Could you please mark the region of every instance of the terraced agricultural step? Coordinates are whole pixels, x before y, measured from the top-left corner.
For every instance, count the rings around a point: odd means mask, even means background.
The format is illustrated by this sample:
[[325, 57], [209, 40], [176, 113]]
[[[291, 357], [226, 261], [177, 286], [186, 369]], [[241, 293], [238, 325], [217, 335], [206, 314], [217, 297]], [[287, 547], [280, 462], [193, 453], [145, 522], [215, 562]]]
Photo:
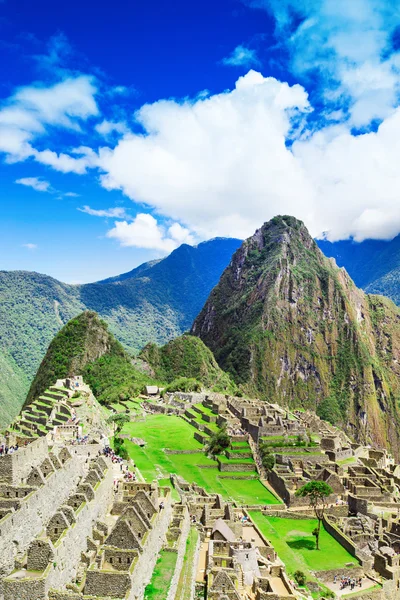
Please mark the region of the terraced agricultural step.
[[196, 415], [189, 411], [190, 410], [185, 410], [185, 416], [187, 416], [190, 420], [194, 420], [196, 419]]
[[71, 414], [71, 409], [67, 406], [63, 404], [60, 404], [59, 409], [58, 407], [58, 412], [69, 416], [70, 418]]
[[63, 423], [67, 422], [71, 417], [71, 413], [67, 414], [56, 413], [55, 420], [59, 421]]
[[65, 397], [69, 397], [69, 393], [68, 390], [54, 386], [50, 386], [49, 389], [50, 392], [52, 392], [60, 394]]

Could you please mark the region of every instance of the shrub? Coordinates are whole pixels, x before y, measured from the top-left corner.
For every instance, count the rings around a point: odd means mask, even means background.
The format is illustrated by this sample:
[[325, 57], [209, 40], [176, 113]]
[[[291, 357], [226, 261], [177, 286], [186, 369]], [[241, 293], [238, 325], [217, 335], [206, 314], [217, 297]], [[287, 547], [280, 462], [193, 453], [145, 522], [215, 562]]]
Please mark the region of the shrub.
[[125, 460], [129, 459], [129, 455], [124, 443], [124, 440], [119, 437], [114, 437], [114, 449], [115, 453]]
[[306, 582], [306, 577], [304, 572], [300, 570], [296, 570], [294, 574], [294, 578], [298, 585], [302, 587], [304, 587]]
[[197, 392], [202, 390], [202, 384], [197, 379], [191, 378], [182, 377], [174, 380], [164, 388], [163, 393], [164, 394], [168, 392], [178, 392], [176, 391], [185, 392]]
[[231, 444], [231, 440], [225, 427], [218, 432], [211, 436], [205, 451], [213, 455], [221, 454], [224, 451], [229, 448]]

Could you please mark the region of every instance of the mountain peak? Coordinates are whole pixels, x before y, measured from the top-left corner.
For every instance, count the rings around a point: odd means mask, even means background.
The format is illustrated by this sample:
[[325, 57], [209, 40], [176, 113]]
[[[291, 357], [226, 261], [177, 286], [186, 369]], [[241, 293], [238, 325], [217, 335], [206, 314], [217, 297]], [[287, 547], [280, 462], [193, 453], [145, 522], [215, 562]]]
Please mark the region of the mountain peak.
[[106, 323], [100, 319], [95, 311], [85, 311], [68, 322], [56, 335], [50, 344], [46, 354], [32, 383], [27, 397], [26, 404], [37, 398], [51, 385], [57, 380], [74, 375], [81, 375], [85, 366], [106, 354], [125, 354], [123, 348], [109, 332]]
[[363, 441], [371, 440], [383, 446], [399, 447], [395, 428], [399, 418], [397, 405], [393, 400], [399, 392], [400, 350], [393, 354], [400, 345], [399, 310], [389, 302], [369, 297], [356, 287], [346, 272], [324, 256], [302, 222], [290, 216], [279, 216], [266, 223], [238, 249], [193, 325], [192, 330], [213, 352], [221, 368], [229, 373], [247, 394], [285, 405], [322, 410], [328, 398], [331, 412], [337, 424], [348, 428]]

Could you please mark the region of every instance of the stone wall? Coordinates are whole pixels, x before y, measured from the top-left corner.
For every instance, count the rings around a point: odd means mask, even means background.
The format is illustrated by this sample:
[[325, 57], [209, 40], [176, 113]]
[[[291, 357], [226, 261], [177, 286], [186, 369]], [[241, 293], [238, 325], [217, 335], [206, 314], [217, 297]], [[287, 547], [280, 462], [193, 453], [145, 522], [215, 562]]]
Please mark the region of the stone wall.
[[[104, 477], [97, 487], [94, 499], [82, 505], [74, 515], [75, 521], [68, 527], [54, 545], [47, 539], [47, 545], [51, 553], [51, 559], [43, 573], [36, 578], [24, 577], [25, 571], [19, 571], [4, 580], [4, 600], [19, 600], [20, 588], [23, 582], [23, 588], [29, 600], [44, 600], [47, 596], [48, 591], [52, 588], [61, 588], [74, 578], [81, 556], [81, 552], [86, 550], [86, 538], [91, 535], [93, 527], [97, 519], [103, 518], [111, 501], [113, 486], [113, 473], [111, 468], [106, 472]], [[39, 595], [36, 588], [40, 581], [44, 586]]]
[[[333, 523], [326, 516], [323, 520], [324, 526], [327, 532], [337, 541], [357, 560], [357, 548], [353, 541], [348, 537]], [[362, 566], [364, 561], [360, 560]], [[369, 567], [371, 565], [363, 565]]]
[[219, 468], [220, 471], [227, 472], [239, 472], [254, 471], [255, 467], [255, 463], [229, 463], [223, 462], [217, 459]]
[[42, 437], [24, 447], [20, 447], [18, 451], [0, 458], [0, 480], [12, 484], [16, 484], [27, 478], [32, 468], [40, 465], [48, 455], [48, 443], [46, 437]]
[[142, 553], [136, 563], [132, 579], [132, 587], [129, 595], [128, 600], [133, 600], [142, 599], [146, 585], [150, 582], [157, 559], [158, 555], [166, 540], [166, 535], [170, 522], [172, 513], [171, 498], [171, 494], [169, 493], [164, 499], [164, 509], [157, 514], [157, 519], [149, 533]]
[[93, 526], [96, 520], [103, 519], [112, 500], [113, 488], [113, 472], [111, 467], [106, 472], [103, 479], [99, 484], [95, 491], [95, 496], [93, 500], [84, 504], [77, 512], [75, 516], [76, 522], [72, 524], [54, 546], [54, 560], [53, 565], [46, 582], [46, 589], [55, 588], [61, 588], [73, 578], [77, 567], [81, 557], [81, 552], [86, 550], [86, 538], [91, 536]]
[[2, 594], [2, 577], [10, 572], [14, 566], [14, 559], [17, 553], [26, 551], [31, 541], [40, 533], [44, 526], [57, 509], [63, 504], [76, 486], [80, 477], [87, 471], [87, 465], [78, 457], [73, 457], [66, 461], [63, 467], [48, 476], [44, 485], [40, 487], [22, 500], [20, 509], [13, 513], [7, 515], [0, 522], [0, 531], [2, 551], [0, 553], [0, 599]]

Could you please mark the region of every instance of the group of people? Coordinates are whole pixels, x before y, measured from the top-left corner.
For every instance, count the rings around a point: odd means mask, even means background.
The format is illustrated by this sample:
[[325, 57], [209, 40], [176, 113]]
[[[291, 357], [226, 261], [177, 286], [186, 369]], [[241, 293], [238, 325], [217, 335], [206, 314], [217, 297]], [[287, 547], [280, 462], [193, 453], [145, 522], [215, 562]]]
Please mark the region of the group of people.
[[[113, 464], [120, 464], [120, 469], [122, 473], [123, 471], [123, 476], [124, 480], [129, 482], [136, 481], [136, 476], [134, 472], [130, 471], [127, 464], [124, 470], [123, 459], [117, 454], [116, 454], [114, 450], [108, 446], [105, 446], [102, 453], [106, 457], [111, 459]], [[132, 467], [135, 467], [134, 463]]]
[[19, 448], [18, 444], [8, 447], [6, 444], [2, 444], [1, 446], [0, 444], [0, 457], [12, 454], [18, 450]]
[[[122, 457], [121, 457], [115, 453], [113, 449], [108, 446], [105, 446], [104, 450], [103, 448], [103, 453], [107, 458], [111, 458], [112, 462], [115, 463], [122, 463], [123, 461]], [[122, 466], [121, 469], [122, 471]]]
[[86, 435], [81, 437], [77, 437], [72, 441], [72, 445], [78, 444], [79, 445], [83, 445], [87, 444], [89, 440], [89, 437], [90, 436]]
[[335, 575], [334, 578], [333, 582], [334, 584], [339, 583], [340, 585], [340, 590], [342, 590], [350, 586], [350, 590], [353, 591], [357, 585], [360, 589], [362, 586], [362, 579], [361, 577], [357, 578], [346, 577], [344, 576], [340, 578]]

